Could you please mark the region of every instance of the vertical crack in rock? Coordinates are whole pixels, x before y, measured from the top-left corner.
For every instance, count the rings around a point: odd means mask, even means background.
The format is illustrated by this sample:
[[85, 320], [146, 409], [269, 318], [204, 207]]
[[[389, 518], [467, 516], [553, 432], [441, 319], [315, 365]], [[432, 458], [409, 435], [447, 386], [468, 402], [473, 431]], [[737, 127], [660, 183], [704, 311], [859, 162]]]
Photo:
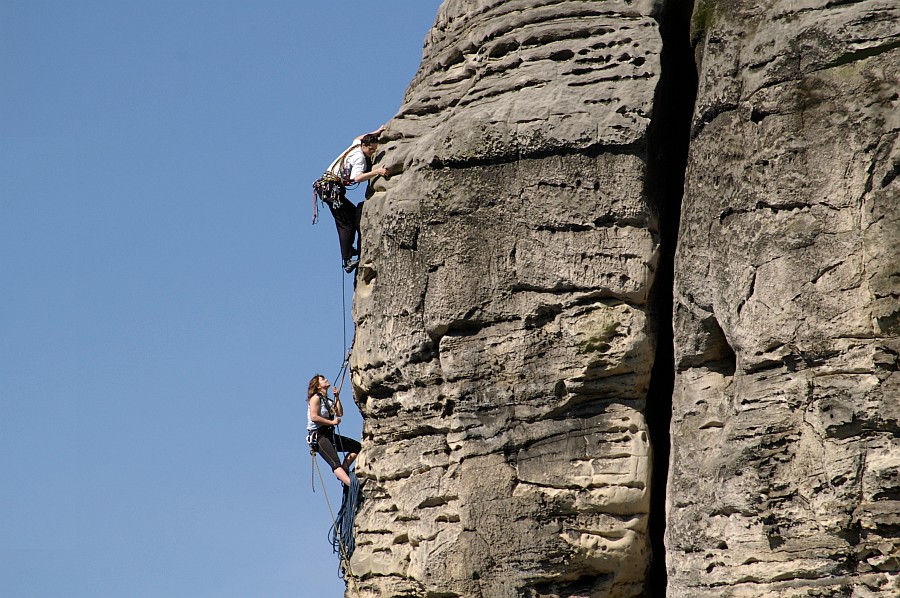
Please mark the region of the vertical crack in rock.
[[647, 193], [657, 210], [659, 222], [660, 255], [650, 301], [655, 327], [657, 344], [645, 412], [653, 450], [653, 463], [649, 525], [652, 556], [648, 577], [648, 596], [666, 596], [666, 565], [664, 540], [666, 511], [666, 493], [669, 460], [671, 411], [675, 377], [672, 312], [673, 308], [674, 260], [678, 234], [691, 124], [697, 86], [696, 68], [690, 43], [689, 28], [693, 1], [668, 0], [663, 5], [658, 18], [662, 43], [660, 80], [655, 94], [652, 123], [648, 132], [648, 156]]

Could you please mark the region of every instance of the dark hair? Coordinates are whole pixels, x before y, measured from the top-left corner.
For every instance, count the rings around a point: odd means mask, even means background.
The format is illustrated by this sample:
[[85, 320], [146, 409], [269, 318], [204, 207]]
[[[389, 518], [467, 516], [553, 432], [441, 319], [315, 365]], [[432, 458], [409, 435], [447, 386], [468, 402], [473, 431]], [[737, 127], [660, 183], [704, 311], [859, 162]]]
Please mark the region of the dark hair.
[[370, 133], [363, 136], [360, 141], [362, 145], [369, 145], [373, 143], [379, 143], [379, 135], [372, 133]]

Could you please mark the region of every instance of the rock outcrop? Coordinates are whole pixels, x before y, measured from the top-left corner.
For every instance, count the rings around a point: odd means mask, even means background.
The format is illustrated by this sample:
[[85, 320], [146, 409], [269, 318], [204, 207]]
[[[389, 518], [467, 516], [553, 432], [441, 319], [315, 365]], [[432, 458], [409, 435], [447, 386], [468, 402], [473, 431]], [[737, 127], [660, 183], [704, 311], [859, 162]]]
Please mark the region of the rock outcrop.
[[657, 257], [657, 223], [641, 185], [646, 171], [645, 139], [659, 70], [660, 36], [648, 2], [446, 1], [426, 42], [422, 66], [389, 128], [384, 161], [399, 174], [383, 185], [365, 207], [363, 263], [358, 278], [353, 314], [357, 325], [353, 363], [354, 385], [366, 419], [360, 469], [369, 499], [359, 517], [353, 569], [363, 596], [547, 596], [585, 592], [622, 596], [640, 596], [649, 554], [647, 529], [650, 447], [643, 411], [655, 346], [647, 302]]
[[900, 596], [900, 377], [898, 373], [900, 318], [900, 190], [895, 177], [900, 166], [900, 5], [889, 0], [770, 2], [700, 2], [694, 12], [699, 82], [675, 275], [677, 380], [674, 398], [667, 543], [670, 596]]
[[[900, 492], [898, 231], [898, 11], [889, 0], [852, 2], [703, 0], [692, 17], [700, 78], [680, 232], [676, 216], [682, 189], [660, 178], [667, 156], [666, 101], [663, 65], [662, 0], [445, 0], [425, 44], [422, 64], [388, 130], [381, 159], [396, 175], [378, 183], [363, 212], [363, 249], [353, 308], [356, 331], [352, 364], [354, 392], [365, 419], [359, 470], [368, 497], [357, 519], [352, 595], [511, 598], [663, 596], [664, 570], [651, 573], [651, 544], [665, 557], [669, 596], [889, 595], [897, 587]], [[654, 451], [665, 466], [668, 448], [652, 441], [654, 418], [672, 415], [669, 479], [652, 476]], [[667, 500], [666, 554], [661, 553], [663, 526], [651, 525], [651, 491]], [[670, 297], [674, 294], [674, 361], [659, 358], [657, 341], [672, 346]], [[649, 401], [664, 376], [675, 393]], [[673, 243], [666, 244], [667, 226], [679, 241], [672, 288]]]

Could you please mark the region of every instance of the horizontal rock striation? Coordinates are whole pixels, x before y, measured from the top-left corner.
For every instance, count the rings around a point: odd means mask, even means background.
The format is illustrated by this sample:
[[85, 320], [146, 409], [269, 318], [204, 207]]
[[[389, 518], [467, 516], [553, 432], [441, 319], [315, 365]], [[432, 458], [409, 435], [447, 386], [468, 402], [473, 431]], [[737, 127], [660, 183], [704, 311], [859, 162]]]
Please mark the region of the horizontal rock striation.
[[700, 81], [692, 137], [675, 276], [676, 389], [674, 397], [667, 530], [669, 597], [776, 596], [900, 596], [900, 340], [900, 187], [896, 178], [900, 164], [900, 5], [888, 0], [863, 0], [858, 2], [697, 0], [693, 21]]
[[396, 175], [378, 184], [363, 211], [363, 250], [353, 309], [357, 326], [352, 361], [354, 390], [366, 422], [359, 467], [368, 499], [357, 519], [354, 595], [455, 597], [639, 596], [643, 592], [649, 555], [648, 521], [651, 452], [644, 412], [655, 338], [648, 301], [660, 245], [655, 214], [642, 188], [647, 166], [646, 138], [659, 71], [660, 37], [651, 1], [447, 0], [425, 42], [423, 61], [398, 114], [389, 124], [381, 159]]

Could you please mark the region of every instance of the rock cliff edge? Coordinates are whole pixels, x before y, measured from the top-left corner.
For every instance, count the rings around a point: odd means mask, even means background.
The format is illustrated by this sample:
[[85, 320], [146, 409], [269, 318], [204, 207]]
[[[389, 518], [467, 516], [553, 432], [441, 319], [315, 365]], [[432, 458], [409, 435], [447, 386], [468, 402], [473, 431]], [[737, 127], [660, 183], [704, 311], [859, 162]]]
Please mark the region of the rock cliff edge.
[[387, 132], [379, 160], [397, 174], [376, 184], [362, 214], [363, 247], [354, 302], [353, 386], [365, 420], [359, 470], [368, 498], [357, 518], [354, 595], [505, 598], [681, 596], [894, 596], [898, 590], [900, 518], [900, 182], [899, 100], [900, 8], [892, 1], [699, 0], [690, 15], [682, 1], [445, 0], [425, 42], [422, 64]]

